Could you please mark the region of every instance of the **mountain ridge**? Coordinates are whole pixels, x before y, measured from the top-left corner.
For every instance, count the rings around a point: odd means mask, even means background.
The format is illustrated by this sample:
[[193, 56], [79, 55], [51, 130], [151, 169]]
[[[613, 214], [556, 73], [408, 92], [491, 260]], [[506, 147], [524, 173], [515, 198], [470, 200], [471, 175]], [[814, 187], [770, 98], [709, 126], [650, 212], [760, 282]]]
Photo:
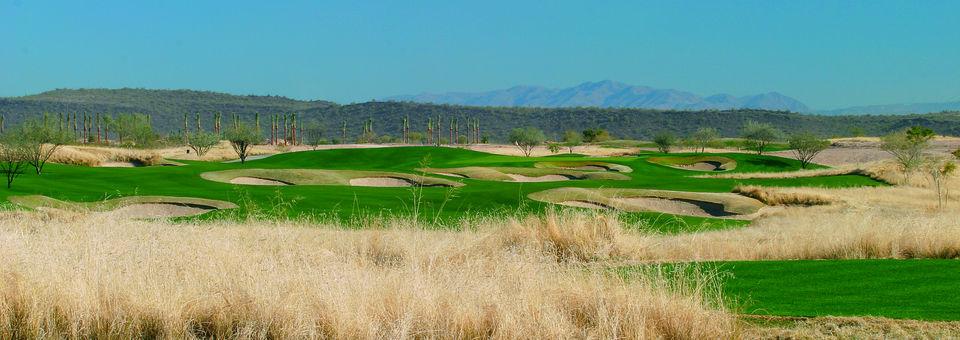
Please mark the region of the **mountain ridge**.
[[519, 107], [494, 107], [375, 101], [343, 105], [326, 101], [306, 101], [277, 96], [249, 96], [192, 90], [104, 89], [62, 89], [29, 96], [0, 98], [0, 112], [7, 127], [14, 126], [25, 119], [48, 113], [57, 118], [62, 113], [102, 114], [112, 116], [122, 113], [140, 113], [150, 115], [156, 132], [176, 134], [184, 128], [184, 115], [188, 116], [188, 125], [192, 130], [194, 114], [200, 114], [203, 128], [210, 131], [214, 113], [221, 112], [227, 125], [235, 117], [252, 123], [259, 112], [262, 124], [267, 125], [276, 115], [297, 113], [305, 122], [316, 121], [324, 126], [324, 137], [340, 140], [344, 123], [347, 127], [347, 141], [354, 141], [370, 119], [374, 120], [377, 134], [400, 135], [403, 122], [409, 118], [412, 131], [424, 131], [429, 121], [440, 118], [444, 127], [455, 121], [461, 124], [475, 119], [481, 122], [483, 134], [502, 143], [513, 128], [528, 126], [540, 128], [551, 138], [558, 138], [567, 130], [579, 131], [589, 128], [603, 128], [619, 138], [647, 139], [662, 131], [669, 131], [681, 136], [687, 136], [701, 127], [715, 127], [724, 137], [736, 137], [746, 122], [754, 121], [771, 124], [788, 133], [804, 131], [824, 136], [844, 136], [863, 134], [876, 136], [918, 125], [930, 127], [937, 133], [956, 136], [960, 134], [960, 112], [905, 115], [830, 116], [755, 109], [705, 110], [658, 110], [654, 109], [581, 107], [565, 108]]
[[425, 103], [477, 106], [538, 107], [589, 107], [612, 108], [638, 108], [668, 110], [742, 109], [755, 109], [778, 110], [797, 112], [807, 112], [812, 111], [804, 103], [778, 92], [770, 92], [739, 97], [723, 93], [703, 97], [690, 92], [672, 89], [660, 89], [647, 86], [631, 85], [609, 80], [594, 82], [585, 82], [571, 87], [561, 88], [548, 88], [541, 86], [521, 85], [499, 90], [472, 92], [423, 93], [415, 95], [404, 95], [385, 97], [389, 101], [407, 101]]

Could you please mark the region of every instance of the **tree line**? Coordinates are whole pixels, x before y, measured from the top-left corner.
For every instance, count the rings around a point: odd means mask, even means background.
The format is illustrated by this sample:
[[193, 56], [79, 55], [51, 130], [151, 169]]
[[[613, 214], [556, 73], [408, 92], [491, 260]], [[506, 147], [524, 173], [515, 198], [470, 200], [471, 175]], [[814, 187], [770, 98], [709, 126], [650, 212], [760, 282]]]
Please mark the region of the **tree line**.
[[[0, 98], [0, 111], [12, 124], [41, 112], [99, 112], [103, 114], [138, 112], [152, 116], [155, 130], [164, 133], [173, 133], [183, 129], [180, 119], [184, 113], [210, 115], [220, 112], [253, 121], [258, 113], [282, 112], [299, 115], [304, 122], [315, 121], [322, 125], [329, 140], [352, 141], [362, 135], [363, 126], [373, 119], [378, 138], [404, 141], [416, 137], [437, 139], [441, 129], [440, 138], [450, 140], [449, 123], [459, 120], [462, 131], [471, 130], [467, 123], [479, 120], [483, 126], [482, 136], [491, 141], [506, 142], [513, 128], [537, 125], [550, 139], [560, 139], [566, 130], [581, 131], [602, 126], [615, 138], [651, 140], [657, 132], [668, 131], [678, 135], [689, 135], [702, 126], [715, 127], [722, 137], [737, 137], [742, 126], [750, 121], [770, 124], [788, 131], [807, 131], [822, 137], [870, 135], [879, 136], [914, 126], [924, 126], [944, 135], [960, 135], [960, 112], [947, 112], [918, 115], [878, 116], [819, 116], [780, 111], [744, 109], [698, 111], [600, 108], [554, 108], [478, 107], [401, 102], [369, 102], [343, 105], [322, 101], [304, 101], [274, 96], [239, 96], [200, 91], [121, 89], [117, 90], [58, 90], [34, 96], [14, 98]], [[434, 126], [426, 131], [431, 119]], [[211, 128], [209, 120], [202, 123]], [[436, 144], [428, 139], [427, 144]]]

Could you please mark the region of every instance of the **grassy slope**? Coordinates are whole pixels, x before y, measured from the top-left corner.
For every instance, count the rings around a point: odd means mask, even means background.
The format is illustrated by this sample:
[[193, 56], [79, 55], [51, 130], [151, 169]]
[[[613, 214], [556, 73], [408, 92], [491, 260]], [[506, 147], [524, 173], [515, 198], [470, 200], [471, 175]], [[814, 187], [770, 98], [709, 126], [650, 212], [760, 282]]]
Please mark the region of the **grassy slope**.
[[840, 316], [865, 315], [928, 320], [960, 320], [960, 260], [846, 260], [842, 261], [799, 261], [733, 262], [719, 265], [721, 270], [730, 272], [733, 276], [725, 280], [724, 291], [730, 297], [736, 297], [743, 305], [746, 313], [759, 314], [817, 316], [827, 315]]
[[[0, 190], [0, 196], [5, 202], [8, 195], [40, 194], [63, 200], [94, 201], [118, 196], [141, 195], [157, 195], [207, 198], [241, 203], [246, 198], [265, 209], [274, 205], [278, 197], [297, 201], [287, 213], [295, 216], [301, 214], [330, 214], [348, 216], [361, 212], [372, 214], [405, 213], [410, 211], [413, 204], [413, 190], [406, 188], [374, 188], [339, 186], [291, 186], [282, 188], [232, 185], [204, 180], [198, 175], [203, 172], [241, 168], [382, 170], [413, 173], [416, 168], [425, 167], [501, 166], [506, 167], [531, 167], [538, 161], [584, 160], [580, 157], [530, 158], [496, 155], [459, 149], [426, 147], [347, 149], [282, 154], [245, 164], [183, 161], [189, 165], [178, 167], [115, 168], [93, 168], [50, 164], [42, 177], [27, 173], [18, 179], [12, 190]], [[462, 179], [466, 186], [452, 190], [444, 188], [423, 188], [422, 211], [429, 215], [456, 216], [465, 213], [504, 213], [542, 210], [544, 204], [527, 199], [526, 195], [532, 192], [563, 186], [649, 188], [690, 191], [729, 192], [737, 183], [780, 186], [856, 186], [881, 184], [863, 176], [840, 176], [813, 178], [742, 180], [688, 178], [701, 172], [680, 170], [646, 162], [645, 158], [656, 154], [644, 154], [639, 157], [593, 158], [589, 160], [624, 164], [634, 169], [630, 181], [573, 181], [534, 183], [509, 183]], [[724, 154], [738, 161], [736, 172], [789, 171], [798, 169], [797, 161], [781, 158], [740, 154]]]
[[[731, 308], [745, 314], [807, 317], [830, 316], [867, 316], [938, 321], [960, 320], [960, 260], [928, 259], [916, 260], [871, 259], [867, 260], [807, 260], [704, 262], [694, 267], [683, 265], [676, 267], [686, 271], [698, 268], [700, 272], [716, 272], [721, 284], [723, 296]], [[618, 268], [619, 274], [629, 277], [643, 271], [636, 267]], [[673, 265], [668, 264], [664, 269], [672, 271]]]
[[895, 318], [931, 320], [960, 320], [960, 260], [814, 260], [810, 261], [762, 261], [715, 263], [708, 265], [728, 274], [724, 276], [723, 290], [727, 297], [734, 300], [744, 313], [797, 316], [878, 316]]

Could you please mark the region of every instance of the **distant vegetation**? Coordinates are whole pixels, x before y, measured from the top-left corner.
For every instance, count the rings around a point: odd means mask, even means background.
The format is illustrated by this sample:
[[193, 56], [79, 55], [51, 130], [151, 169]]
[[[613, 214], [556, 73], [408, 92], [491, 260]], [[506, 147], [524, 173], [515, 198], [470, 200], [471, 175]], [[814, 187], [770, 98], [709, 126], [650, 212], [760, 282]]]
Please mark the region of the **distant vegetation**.
[[[428, 143], [434, 142], [433, 138], [450, 140], [451, 128], [456, 141], [458, 131], [472, 140], [506, 142], [511, 131], [517, 127], [534, 126], [544, 131], [548, 140], [561, 141], [566, 130], [580, 131], [596, 128], [606, 129], [606, 135], [584, 135], [584, 142], [599, 142], [609, 139], [652, 139], [658, 132], [669, 132], [679, 136], [689, 136], [703, 127], [715, 128], [720, 137], [737, 137], [746, 123], [751, 121], [772, 126], [782, 131], [805, 131], [823, 137], [869, 135], [883, 135], [912, 126], [923, 126], [945, 135], [960, 135], [960, 113], [952, 112], [918, 115], [890, 116], [817, 116], [789, 112], [746, 109], [694, 111], [670, 111], [639, 109], [480, 107], [425, 104], [402, 102], [371, 102], [343, 105], [325, 101], [304, 101], [274, 96], [241, 96], [201, 91], [124, 89], [114, 90], [90, 89], [86, 90], [57, 90], [31, 96], [0, 99], [0, 113], [4, 118], [3, 124], [10, 125], [44, 113], [95, 117], [98, 113], [106, 119], [118, 119], [120, 113], [146, 115], [156, 132], [179, 135], [186, 124], [189, 131], [199, 125], [207, 131], [216, 131], [214, 116], [225, 114], [232, 119], [236, 117], [248, 122], [255, 122], [258, 113], [264, 117], [261, 131], [266, 137], [275, 132], [267, 123], [277, 124], [276, 120], [295, 119], [300, 122], [311, 122], [310, 145], [321, 140], [354, 142], [362, 137], [376, 136], [376, 141], [402, 141], [405, 131], [409, 142], [412, 136], [425, 137]], [[372, 129], [364, 129], [372, 123]]]

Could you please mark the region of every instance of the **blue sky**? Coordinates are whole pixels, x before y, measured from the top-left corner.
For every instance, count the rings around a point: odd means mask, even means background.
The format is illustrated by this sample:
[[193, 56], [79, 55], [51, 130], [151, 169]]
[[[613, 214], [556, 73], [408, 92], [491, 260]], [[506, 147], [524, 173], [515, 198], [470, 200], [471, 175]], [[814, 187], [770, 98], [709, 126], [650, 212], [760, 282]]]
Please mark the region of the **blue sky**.
[[960, 100], [960, 1], [511, 1], [138, 1], [92, 0], [80, 1], [0, 0], [0, 96], [19, 96], [56, 88], [103, 87], [189, 88], [244, 94], [273, 94], [305, 99], [325, 99], [345, 103], [395, 95], [428, 92], [492, 90], [521, 84], [566, 87], [585, 81], [609, 79], [639, 85], [687, 90], [703, 95], [725, 92], [737, 95], [776, 91], [792, 96], [817, 109], [857, 105]]

